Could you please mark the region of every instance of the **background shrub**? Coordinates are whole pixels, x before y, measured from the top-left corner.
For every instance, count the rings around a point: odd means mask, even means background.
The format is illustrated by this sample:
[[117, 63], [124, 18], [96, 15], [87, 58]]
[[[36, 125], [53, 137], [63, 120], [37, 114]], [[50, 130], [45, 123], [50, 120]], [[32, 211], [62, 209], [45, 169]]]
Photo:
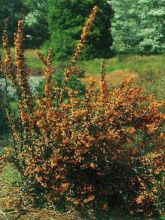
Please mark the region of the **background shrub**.
[[[68, 87], [73, 89], [73, 90], [78, 92], [79, 95], [84, 95], [85, 93], [85, 84], [83, 84], [80, 80], [79, 76], [77, 75], [72, 75], [67, 85]], [[64, 74], [61, 72], [57, 72], [59, 73], [55, 73], [53, 77], [54, 83], [57, 83], [57, 86], [61, 89], [64, 83]], [[44, 80], [41, 80], [37, 86], [36, 89], [37, 94], [41, 96], [44, 96], [44, 87], [45, 83]], [[67, 99], [67, 96], [66, 97]]]
[[25, 20], [25, 27], [24, 32], [25, 30], [26, 43], [26, 47], [29, 48], [37, 48], [43, 45], [44, 42], [49, 39], [50, 35], [49, 37], [47, 18], [48, 2], [47, 0], [39, 0], [41, 1], [35, 0], [23, 0], [22, 2], [24, 6], [24, 11], [26, 11]]

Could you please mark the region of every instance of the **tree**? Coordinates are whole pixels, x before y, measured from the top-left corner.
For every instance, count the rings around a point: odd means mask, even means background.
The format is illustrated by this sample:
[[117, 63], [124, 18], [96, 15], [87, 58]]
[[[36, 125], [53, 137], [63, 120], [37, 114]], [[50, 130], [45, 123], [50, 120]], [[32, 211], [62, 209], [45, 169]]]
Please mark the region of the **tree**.
[[42, 45], [49, 37], [47, 19], [47, 0], [39, 0], [41, 1], [35, 0], [24, 0], [23, 3], [25, 8], [27, 9], [27, 13], [25, 17], [25, 29], [26, 43], [27, 47], [38, 47]]
[[75, 47], [76, 43], [80, 38], [81, 31], [85, 21], [94, 5], [98, 5], [100, 8], [100, 10], [95, 21], [93, 28], [88, 40], [86, 47], [82, 56], [87, 58], [100, 57], [109, 57], [111, 52], [110, 47], [112, 43], [112, 39], [109, 30], [111, 25], [111, 21], [112, 13], [111, 6], [104, 0], [48, 0], [48, 19], [49, 29], [51, 36], [50, 45], [53, 49], [55, 53], [56, 59], [66, 59], [73, 54]]
[[[139, 34], [139, 36], [141, 40], [139, 44], [139, 50], [140, 52], [153, 53], [160, 53], [165, 52], [165, 22], [165, 1], [163, 0], [138, 0], [141, 4], [141, 8], [138, 9], [141, 11], [140, 16], [141, 22], [141, 26]], [[143, 11], [142, 8], [142, 4], [144, 4]], [[143, 18], [147, 17], [146, 18], [146, 19]]]
[[129, 0], [111, 0], [112, 7], [115, 12], [114, 18], [112, 24], [112, 34], [114, 42], [113, 43], [113, 48], [119, 53], [133, 53], [131, 52], [148, 54], [155, 53], [160, 53], [165, 51], [165, 40], [164, 35], [165, 25], [164, 21], [165, 21], [165, 0], [133, 0], [135, 1]]

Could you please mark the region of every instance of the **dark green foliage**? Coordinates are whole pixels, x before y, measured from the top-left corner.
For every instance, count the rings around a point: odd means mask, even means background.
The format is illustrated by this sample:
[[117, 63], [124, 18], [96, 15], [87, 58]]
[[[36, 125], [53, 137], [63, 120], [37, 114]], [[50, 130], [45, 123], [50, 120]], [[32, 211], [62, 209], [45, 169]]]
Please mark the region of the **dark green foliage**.
[[111, 36], [110, 31], [112, 12], [111, 6], [106, 1], [102, 0], [48, 0], [48, 20], [49, 28], [51, 36], [50, 46], [54, 49], [55, 55], [57, 59], [62, 59], [64, 60], [74, 53], [75, 48], [76, 44], [80, 38], [81, 31], [84, 24], [88, 15], [89, 15], [91, 10], [94, 5], [99, 5], [100, 9], [98, 13], [93, 27], [87, 43], [86, 48], [82, 56], [85, 58], [104, 57], [109, 57], [111, 52], [110, 47], [112, 43], [112, 40]]
[[[70, 78], [70, 79], [67, 85], [68, 87], [78, 92], [78, 96], [79, 95], [81, 96], [85, 94], [85, 86], [80, 80], [79, 76], [73, 75]], [[56, 83], [59, 88], [62, 88], [64, 80], [64, 76], [62, 72], [58, 72], [60, 73], [56, 73], [53, 78], [54, 78], [54, 82]], [[44, 94], [44, 81], [41, 81], [37, 87], [36, 89], [39, 96], [43, 96]], [[66, 96], [67, 98], [67, 95]]]
[[[17, 20], [23, 17], [23, 16], [25, 12], [23, 5], [21, 1], [22, 0], [0, 0], [0, 40], [2, 37], [2, 35], [4, 27], [4, 22], [7, 21], [8, 25], [8, 32], [10, 40], [10, 42], [13, 42], [13, 34], [15, 31], [16, 26], [17, 28]], [[0, 45], [2, 43], [1, 39], [0, 41]]]
[[15, 27], [17, 27], [17, 21], [24, 18], [25, 22], [24, 34], [25, 34], [26, 47], [31, 48], [36, 47], [34, 48], [41, 46], [49, 37], [48, 31], [47, 26], [48, 28], [47, 19], [47, 0], [39, 0], [41, 1], [35, 0], [0, 0], [0, 38], [2, 38], [2, 35], [4, 27], [4, 23], [7, 22], [8, 26], [8, 31], [10, 42], [13, 42], [13, 36], [16, 30]]

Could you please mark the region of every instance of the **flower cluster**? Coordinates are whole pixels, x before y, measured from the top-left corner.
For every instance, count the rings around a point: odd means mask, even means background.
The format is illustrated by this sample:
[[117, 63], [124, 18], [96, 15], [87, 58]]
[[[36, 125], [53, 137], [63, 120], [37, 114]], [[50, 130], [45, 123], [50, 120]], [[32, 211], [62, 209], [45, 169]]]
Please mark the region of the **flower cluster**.
[[92, 10], [92, 11], [88, 19], [87, 20], [82, 32], [80, 42], [77, 44], [76, 51], [73, 57], [71, 62], [72, 66], [74, 66], [76, 62], [76, 61], [79, 57], [87, 40], [87, 38], [90, 32], [92, 26], [96, 17], [96, 15], [99, 9], [98, 6], [95, 6]]
[[76, 62], [80, 56], [83, 49], [87, 40], [89, 34], [96, 17], [96, 15], [99, 9], [98, 6], [94, 6], [91, 13], [88, 18], [84, 26], [81, 36], [79, 43], [77, 45], [76, 50], [71, 60], [71, 64], [69, 69], [66, 69], [65, 73], [66, 79], [67, 80], [70, 75], [73, 74], [75, 67]]

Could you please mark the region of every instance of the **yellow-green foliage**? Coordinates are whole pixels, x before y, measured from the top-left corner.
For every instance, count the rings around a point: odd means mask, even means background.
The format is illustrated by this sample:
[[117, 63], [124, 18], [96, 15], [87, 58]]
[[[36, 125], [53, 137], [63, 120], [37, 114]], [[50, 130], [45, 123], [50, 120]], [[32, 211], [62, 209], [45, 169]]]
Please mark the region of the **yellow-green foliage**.
[[8, 183], [12, 185], [15, 184], [20, 184], [22, 181], [20, 173], [10, 164], [6, 164], [4, 169], [3, 170], [2, 174], [1, 175], [3, 179], [4, 177], [4, 180]]

